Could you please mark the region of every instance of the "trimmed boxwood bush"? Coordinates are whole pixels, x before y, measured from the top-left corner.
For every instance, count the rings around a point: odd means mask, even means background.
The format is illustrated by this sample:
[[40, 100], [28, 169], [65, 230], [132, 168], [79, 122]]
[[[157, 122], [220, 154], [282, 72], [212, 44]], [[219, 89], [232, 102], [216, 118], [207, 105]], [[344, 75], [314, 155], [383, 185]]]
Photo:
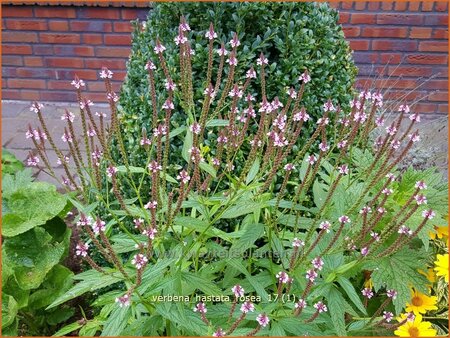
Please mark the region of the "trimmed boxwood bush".
[[[241, 44], [238, 50], [239, 55], [238, 74], [244, 75], [246, 70], [252, 65], [256, 66], [256, 59], [262, 51], [270, 61], [267, 78], [267, 94], [270, 101], [276, 96], [284, 97], [286, 89], [296, 83], [298, 77], [307, 68], [313, 81], [307, 86], [302, 102], [311, 116], [316, 119], [322, 115], [322, 104], [329, 99], [345, 107], [351, 98], [350, 94], [356, 72], [349, 48], [338, 21], [338, 13], [326, 4], [310, 3], [229, 3], [218, 2], [212, 3], [198, 2], [196, 3], [156, 3], [150, 11], [145, 25], [136, 22], [133, 34], [132, 50], [128, 66], [128, 70], [120, 98], [120, 124], [131, 161], [137, 165], [143, 165], [145, 151], [138, 145], [143, 126], [150, 132], [152, 111], [147, 73], [144, 67], [148, 60], [152, 60], [158, 65], [157, 58], [153, 51], [157, 36], [167, 49], [165, 55], [169, 70], [178, 67], [178, 49], [173, 40], [177, 33], [180, 16], [184, 15], [194, 32], [206, 31], [211, 21], [218, 36], [218, 41], [229, 42], [234, 31], [238, 34]], [[194, 58], [193, 70], [194, 84], [198, 100], [202, 99], [205, 85], [207, 58], [207, 39], [201, 34], [191, 35], [192, 46], [197, 52]], [[186, 115], [178, 106], [171, 120], [173, 130], [186, 119]], [[164, 81], [156, 79], [160, 105], [165, 99]], [[298, 144], [309, 137], [315, 126], [309, 123], [309, 130], [305, 129], [299, 139]], [[171, 147], [181, 149], [182, 145], [174, 138]], [[170, 162], [176, 164], [176, 159], [172, 158]], [[182, 165], [183, 160], [178, 156]], [[258, 79], [254, 85], [258, 86]]]

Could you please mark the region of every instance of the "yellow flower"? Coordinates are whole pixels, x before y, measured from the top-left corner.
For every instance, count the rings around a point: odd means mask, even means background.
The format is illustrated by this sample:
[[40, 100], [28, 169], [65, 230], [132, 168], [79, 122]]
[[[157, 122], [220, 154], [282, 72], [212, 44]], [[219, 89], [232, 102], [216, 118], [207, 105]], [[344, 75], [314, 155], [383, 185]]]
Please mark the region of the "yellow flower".
[[438, 254], [436, 258], [438, 259], [434, 262], [435, 266], [434, 270], [436, 271], [436, 275], [439, 276], [444, 276], [446, 282], [448, 283], [449, 279], [449, 254], [446, 254], [442, 255]]
[[418, 272], [426, 277], [432, 283], [436, 282], [436, 276], [432, 268], [428, 268], [426, 272], [422, 270], [419, 269]]
[[444, 237], [448, 237], [449, 233], [449, 228], [446, 224], [445, 226], [434, 226], [434, 231], [430, 231], [429, 233], [429, 237], [434, 240], [436, 237], [440, 239], [441, 239]]
[[421, 313], [425, 313], [430, 310], [436, 310], [438, 309], [436, 305], [435, 305], [437, 301], [437, 297], [433, 296], [426, 296], [425, 294], [421, 293], [416, 290], [412, 290], [411, 300], [410, 302], [406, 304], [406, 311], [409, 312], [414, 312], [415, 316]]
[[371, 278], [367, 279], [369, 280], [365, 280], [364, 285], [365, 288], [373, 289], [373, 283]]
[[[433, 337], [437, 335], [437, 331], [432, 328], [432, 324], [430, 322], [422, 321], [422, 317], [419, 313], [415, 317], [414, 321], [407, 321], [396, 330], [394, 332], [395, 335], [402, 337]], [[401, 321], [404, 320], [407, 316], [404, 314], [402, 314], [400, 319], [397, 320]]]

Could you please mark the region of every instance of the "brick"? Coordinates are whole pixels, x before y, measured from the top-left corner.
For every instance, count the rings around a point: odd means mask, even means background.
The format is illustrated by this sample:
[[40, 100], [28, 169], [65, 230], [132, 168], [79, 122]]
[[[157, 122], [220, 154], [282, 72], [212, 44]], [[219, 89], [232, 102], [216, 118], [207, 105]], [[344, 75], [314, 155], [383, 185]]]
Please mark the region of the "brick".
[[24, 57], [24, 62], [25, 66], [34, 67], [42, 67], [43, 65], [43, 61], [41, 57], [36, 57], [33, 56], [29, 57]]
[[15, 67], [2, 67], [2, 77], [7, 78], [13, 78], [17, 76], [17, 68]]
[[446, 1], [437, 1], [439, 2], [435, 2], [435, 11], [440, 12], [444, 12], [448, 10], [448, 2]]
[[448, 91], [438, 91], [440, 92], [435, 92], [429, 95], [428, 98], [429, 101], [439, 101], [448, 102]]
[[122, 19], [127, 20], [134, 20], [138, 19], [143, 20], [147, 17], [148, 11], [149, 10], [143, 9], [136, 9], [122, 8], [121, 11], [121, 15]]
[[86, 32], [90, 31], [95, 32], [111, 32], [112, 30], [112, 24], [109, 22], [100, 21], [96, 20], [92, 20], [88, 21], [71, 21], [70, 24], [71, 31], [77, 31]]
[[80, 8], [78, 12], [78, 18], [89, 19], [119, 19], [120, 17], [120, 9], [114, 8]]
[[50, 78], [54, 75], [54, 71], [48, 70], [49, 69], [35, 68], [18, 68], [16, 73], [18, 77], [25, 78]]
[[75, 10], [74, 8], [66, 7], [61, 7], [61, 8], [54, 6], [39, 6], [35, 7], [34, 12], [36, 17], [53, 18], [74, 18], [76, 17]]
[[113, 47], [115, 48], [107, 47], [96, 47], [95, 50], [95, 55], [99, 57], [103, 57], [124, 58], [128, 58], [131, 52], [130, 48], [128, 47]]
[[391, 27], [385, 26], [387, 27], [367, 27], [363, 29], [361, 36], [364, 37], [383, 37], [387, 38], [389, 37], [398, 38], [402, 38], [407, 37], [408, 32], [408, 28], [404, 27]]
[[374, 1], [370, 1], [368, 4], [368, 10], [371, 11], [375, 11], [379, 9], [380, 7], [380, 2]]
[[2, 33], [2, 42], [15, 42], [30, 43], [34, 43], [38, 42], [38, 38], [37, 33], [28, 32], [12, 31], [6, 31]]
[[18, 56], [2, 55], [2, 65], [7, 66], [21, 66], [23, 65], [23, 61], [22, 57]]
[[30, 54], [32, 53], [32, 49], [31, 46], [27, 45], [15, 45], [3, 44], [2, 47], [2, 54], [19, 54], [23, 55]]
[[41, 89], [45, 89], [46, 87], [46, 81], [44, 80], [30, 79], [8, 79], [7, 82], [9, 88], [14, 88]]
[[428, 76], [432, 75], [433, 71], [431, 67], [423, 67], [403, 66], [390, 66], [392, 67], [388, 67], [388, 75], [393, 76], [404, 76], [413, 77]]
[[427, 12], [432, 11], [434, 3], [432, 2], [434, 1], [422, 1], [422, 8], [421, 8], [423, 12]]
[[383, 1], [382, 4], [382, 10], [387, 11], [392, 10], [393, 8], [393, 3], [389, 1]]
[[368, 50], [369, 48], [369, 40], [350, 40], [349, 42], [351, 50]]
[[6, 27], [7, 29], [16, 30], [27, 30], [36, 31], [47, 30], [48, 26], [46, 22], [41, 20], [33, 20], [27, 19], [29, 20], [21, 19], [6, 19]]
[[54, 49], [55, 56], [94, 56], [94, 48], [90, 46], [55, 46]]
[[26, 101], [40, 100], [40, 91], [34, 90], [21, 90], [20, 93], [20, 100], [28, 100]]
[[81, 40], [79, 34], [61, 33], [40, 33], [40, 41], [43, 43], [67, 44], [79, 44]]
[[380, 53], [380, 63], [383, 64], [397, 64], [401, 63], [403, 56], [403, 54], [398, 54], [390, 53], [386, 54], [382, 53], [381, 55]]
[[412, 1], [410, 2], [409, 3], [408, 10], [411, 11], [418, 11], [420, 7], [420, 1]]
[[430, 36], [434, 39], [448, 39], [448, 29], [440, 28], [435, 28], [433, 31], [432, 36]]
[[113, 28], [114, 32], [131, 32], [133, 31], [133, 27], [132, 27], [131, 23], [127, 22], [114, 22], [113, 24]]
[[131, 44], [131, 35], [127, 34], [128, 35], [108, 34], [104, 36], [104, 43], [107, 45], [125, 45], [130, 46]]
[[102, 68], [104, 66], [109, 68], [112, 70], [116, 69], [121, 70], [125, 69], [126, 64], [126, 60], [109, 60], [89, 59], [84, 59], [86, 68], [89, 68], [98, 70]]
[[448, 90], [448, 81], [446, 80], [432, 80], [428, 81], [423, 84], [423, 88], [428, 89], [432, 89], [437, 90], [435, 89], [444, 90]]
[[[11, 100], [18, 100], [22, 99], [18, 90], [13, 90], [3, 89], [2, 92], [2, 99]], [[4, 132], [4, 130], [3, 130], [2, 135]], [[4, 126], [3, 128], [4, 129]]]
[[36, 55], [53, 55], [53, 46], [51, 45], [43, 45], [39, 44], [41, 45], [34, 45], [33, 48], [33, 54]]
[[438, 104], [424, 103], [419, 103], [415, 105], [414, 104], [413, 110], [420, 113], [432, 113], [436, 111], [438, 106], [436, 105]]
[[429, 38], [431, 37], [431, 33], [432, 29], [431, 28], [421, 27], [411, 27], [410, 34], [410, 38], [424, 39]]
[[423, 15], [424, 19], [424, 25], [440, 26], [438, 25], [447, 27], [448, 25], [448, 15], [446, 14], [425, 14], [427, 15]]
[[419, 43], [419, 51], [438, 52], [447, 52], [448, 50], [448, 41], [424, 41]]
[[69, 29], [69, 25], [68, 21], [62, 20], [50, 20], [48, 24], [49, 25], [49, 29], [53, 31], [68, 31]]
[[73, 91], [74, 89], [70, 82], [72, 81], [58, 80], [48, 80], [47, 83], [48, 89], [53, 90], [68, 90]]
[[443, 113], [445, 113], [447, 115], [449, 113], [449, 109], [448, 104], [439, 104], [438, 107], [438, 112]]
[[375, 50], [380, 50], [401, 51], [412, 51], [416, 50], [417, 46], [417, 42], [416, 41], [404, 40], [387, 40], [377, 39], [373, 41], [372, 42], [372, 49]]
[[424, 16], [420, 14], [405, 14], [401, 13], [389, 14], [385, 13], [383, 14], [379, 14], [377, 17], [376, 23], [382, 25], [388, 25], [392, 24], [397, 25], [420, 25], [422, 24], [424, 20]]
[[364, 1], [357, 1], [356, 3], [355, 1], [354, 9], [357, 10], [365, 10], [366, 8], [366, 2]]
[[352, 14], [351, 15], [350, 22], [353, 24], [375, 24], [376, 20], [376, 15], [374, 14], [358, 13], [354, 13]]
[[33, 15], [32, 7], [26, 6], [14, 6], [16, 5], [11, 6], [5, 5], [7, 6], [2, 6], [2, 17], [6, 18], [9, 17], [32, 17]]
[[334, 9], [338, 9], [339, 5], [339, 2], [333, 1], [331, 2], [329, 2], [330, 7]]
[[350, 18], [350, 14], [345, 12], [340, 11], [339, 13], [339, 17], [338, 22], [340, 24], [344, 23], [348, 23]]
[[385, 72], [385, 68], [383, 67], [375, 67], [372, 65], [360, 65], [358, 68], [358, 76], [380, 76], [384, 74]]
[[[447, 78], [448, 76], [448, 69], [447, 65], [434, 65], [433, 68], [433, 75], [434, 75], [438, 78]], [[441, 67], [444, 66], [446, 67]]]
[[43, 101], [51, 101], [68, 102], [72, 102], [76, 101], [76, 93], [72, 91], [65, 91], [67, 92], [61, 91], [41, 91], [40, 94], [40, 100]]
[[79, 78], [80, 78], [84, 80], [97, 80], [98, 78], [98, 74], [97, 70], [88, 70], [74, 69], [72, 70], [57, 70], [56, 73], [56, 78], [65, 80], [70, 81], [74, 79], [76, 74]]
[[50, 57], [45, 59], [45, 63], [47, 67], [69, 68], [83, 68], [83, 61], [82, 59], [72, 58], [64, 58]]
[[423, 92], [417, 91], [405, 93], [403, 90], [398, 91], [394, 90], [390, 90], [385, 93], [384, 94], [384, 100], [388, 101], [389, 100], [397, 101], [401, 99], [403, 101], [409, 102], [413, 101], [427, 93]]
[[395, 11], [405, 11], [407, 9], [408, 3], [406, 2], [402, 2], [396, 1], [395, 4], [395, 8], [394, 6]]
[[340, 7], [343, 9], [348, 10], [353, 9], [353, 1], [341, 1], [341, 3]]
[[343, 31], [346, 38], [354, 37], [358, 37], [360, 34], [360, 29], [359, 27], [349, 26], [345, 27], [343, 27]]
[[365, 52], [354, 52], [353, 55], [353, 60], [358, 64], [369, 64], [378, 62], [378, 55], [377, 53]]
[[96, 45], [103, 44], [103, 36], [100, 34], [82, 34], [82, 37], [83, 43], [87, 44]]
[[437, 64], [446, 65], [447, 63], [448, 57], [447, 55], [425, 54], [413, 54], [407, 56], [406, 59], [410, 64]]
[[380, 88], [382, 87], [398, 89], [411, 89], [416, 87], [417, 85], [417, 80], [409, 79], [410, 80], [398, 79], [390, 79], [386, 80], [385, 79], [381, 80], [377, 80], [375, 81], [375, 85]]

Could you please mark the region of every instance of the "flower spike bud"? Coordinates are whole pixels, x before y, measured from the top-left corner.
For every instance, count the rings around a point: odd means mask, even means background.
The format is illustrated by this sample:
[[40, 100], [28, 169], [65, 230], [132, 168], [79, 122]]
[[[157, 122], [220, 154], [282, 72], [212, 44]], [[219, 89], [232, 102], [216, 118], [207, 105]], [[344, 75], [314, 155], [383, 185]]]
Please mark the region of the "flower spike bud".
[[214, 30], [213, 25], [211, 22], [210, 25], [209, 30], [205, 33], [205, 37], [210, 40], [213, 40], [218, 37], [216, 32]]

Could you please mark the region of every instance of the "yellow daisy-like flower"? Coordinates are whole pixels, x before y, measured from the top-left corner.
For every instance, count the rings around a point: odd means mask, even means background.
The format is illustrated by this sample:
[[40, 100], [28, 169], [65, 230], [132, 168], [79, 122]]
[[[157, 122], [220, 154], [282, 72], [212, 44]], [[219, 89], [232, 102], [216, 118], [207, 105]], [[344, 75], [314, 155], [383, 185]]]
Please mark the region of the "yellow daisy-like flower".
[[[414, 321], [408, 321], [399, 327], [394, 332], [395, 335], [402, 337], [433, 337], [437, 335], [437, 330], [433, 329], [431, 322], [422, 321], [422, 316], [419, 314], [415, 316]], [[405, 320], [406, 316], [405, 314], [402, 314], [399, 321]]]
[[448, 283], [449, 279], [449, 254], [445, 254], [443, 255], [438, 254], [436, 258], [438, 259], [434, 262], [435, 266], [434, 271], [436, 271], [436, 275], [439, 276], [443, 276], [446, 282]]
[[406, 305], [406, 312], [414, 312], [415, 316], [421, 313], [425, 313], [431, 310], [437, 310], [438, 308], [436, 305], [437, 301], [437, 297], [433, 296], [426, 296], [425, 294], [421, 293], [416, 290], [412, 290], [411, 300]]
[[424, 271], [419, 269], [418, 272], [426, 277], [432, 283], [436, 282], [436, 277], [435, 273], [432, 268], [430, 268], [426, 270], [428, 271]]
[[446, 224], [446, 226], [434, 226], [434, 231], [430, 231], [429, 233], [429, 237], [434, 240], [436, 237], [440, 239], [441, 239], [444, 237], [448, 237], [449, 235], [449, 228]]

